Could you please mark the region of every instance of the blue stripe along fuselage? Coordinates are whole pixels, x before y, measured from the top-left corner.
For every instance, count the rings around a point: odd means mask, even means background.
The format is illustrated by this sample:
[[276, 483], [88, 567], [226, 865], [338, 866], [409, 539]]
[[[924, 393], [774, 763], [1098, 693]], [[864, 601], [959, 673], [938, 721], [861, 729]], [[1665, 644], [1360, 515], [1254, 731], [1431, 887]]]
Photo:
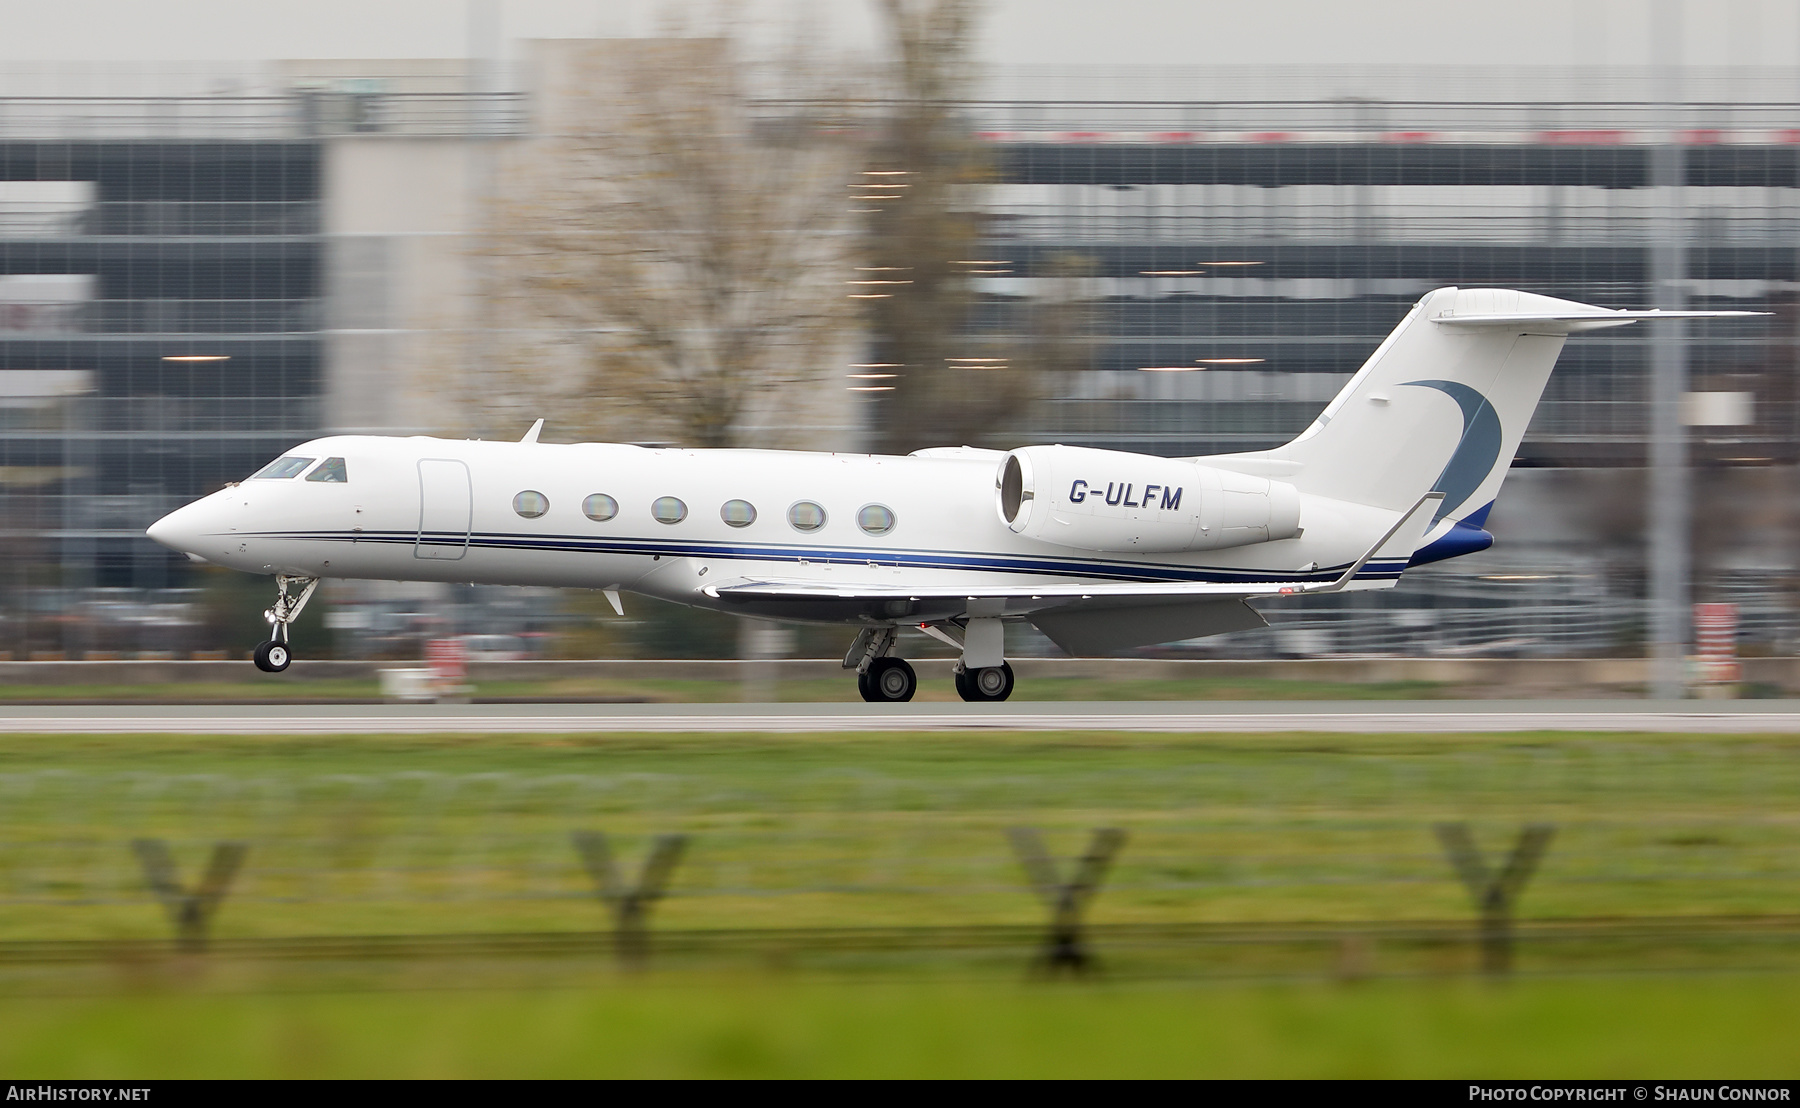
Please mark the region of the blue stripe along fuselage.
[[[972, 571], [1000, 571], [1052, 576], [1070, 576], [1129, 582], [1141, 582], [1330, 581], [1341, 575], [1350, 563], [1307, 571], [1239, 570], [1226, 568], [996, 555], [962, 552], [879, 549], [834, 549], [786, 544], [722, 543], [628, 537], [615, 539], [499, 533], [427, 532], [423, 536], [429, 544], [452, 546], [467, 544], [470, 549], [701, 557], [730, 560], [808, 562]], [[422, 537], [417, 531], [381, 532], [316, 531], [312, 532], [263, 532], [261, 538], [413, 545]], [[1357, 575], [1358, 581], [1398, 578], [1407, 565], [1405, 559], [1370, 560]]]

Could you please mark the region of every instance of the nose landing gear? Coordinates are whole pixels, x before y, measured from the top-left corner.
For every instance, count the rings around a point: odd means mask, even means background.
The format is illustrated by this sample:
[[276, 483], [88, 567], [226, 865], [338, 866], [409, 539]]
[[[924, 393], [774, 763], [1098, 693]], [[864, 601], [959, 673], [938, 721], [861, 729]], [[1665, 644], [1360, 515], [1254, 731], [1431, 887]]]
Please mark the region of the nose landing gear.
[[[271, 639], [257, 646], [253, 655], [254, 664], [263, 672], [278, 673], [287, 669], [292, 659], [288, 642], [290, 625], [297, 618], [319, 583], [317, 578], [277, 575], [278, 595], [274, 605], [263, 614], [271, 626]], [[290, 592], [297, 587], [298, 592]]]
[[291, 655], [288, 647], [285, 643], [271, 640], [258, 645], [253, 654], [253, 661], [259, 670], [273, 673], [285, 671], [291, 661]]

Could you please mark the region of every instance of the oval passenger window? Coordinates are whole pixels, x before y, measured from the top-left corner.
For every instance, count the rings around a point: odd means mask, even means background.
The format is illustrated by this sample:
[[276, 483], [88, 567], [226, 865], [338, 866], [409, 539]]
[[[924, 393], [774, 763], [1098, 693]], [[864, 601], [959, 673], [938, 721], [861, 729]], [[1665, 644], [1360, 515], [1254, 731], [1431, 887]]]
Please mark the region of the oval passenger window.
[[872, 535], [885, 534], [893, 529], [896, 521], [893, 511], [884, 505], [870, 504], [860, 508], [857, 518], [858, 524], [863, 531]]
[[744, 527], [753, 523], [758, 515], [753, 505], [743, 499], [734, 499], [726, 502], [721, 509], [721, 517], [725, 523], [733, 527]]
[[653, 503], [652, 508], [653, 517], [659, 522], [666, 524], [673, 524], [682, 521], [687, 514], [687, 507], [683, 501], [678, 498], [670, 496], [657, 498]]
[[618, 505], [616, 500], [608, 494], [595, 493], [588, 496], [583, 501], [582, 508], [584, 515], [591, 520], [598, 522], [608, 521], [618, 514]]
[[791, 525], [797, 530], [804, 532], [816, 531], [823, 527], [827, 519], [826, 511], [819, 505], [813, 502], [803, 501], [795, 503], [789, 510], [788, 518]]
[[518, 515], [525, 518], [539, 518], [548, 512], [549, 503], [548, 498], [540, 492], [528, 490], [518, 493], [513, 500], [513, 508]]

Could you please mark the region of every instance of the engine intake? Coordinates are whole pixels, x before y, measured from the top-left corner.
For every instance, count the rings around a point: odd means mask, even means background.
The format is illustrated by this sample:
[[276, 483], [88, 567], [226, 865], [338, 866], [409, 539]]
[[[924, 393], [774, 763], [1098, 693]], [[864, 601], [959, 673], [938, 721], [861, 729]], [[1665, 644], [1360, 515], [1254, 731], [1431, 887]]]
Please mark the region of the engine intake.
[[996, 474], [996, 506], [1001, 519], [1015, 533], [1061, 546], [1097, 551], [1172, 552], [1228, 548], [1299, 536], [1301, 495], [1294, 485], [1183, 461], [1131, 453], [1056, 445], [1023, 448], [1008, 453]]

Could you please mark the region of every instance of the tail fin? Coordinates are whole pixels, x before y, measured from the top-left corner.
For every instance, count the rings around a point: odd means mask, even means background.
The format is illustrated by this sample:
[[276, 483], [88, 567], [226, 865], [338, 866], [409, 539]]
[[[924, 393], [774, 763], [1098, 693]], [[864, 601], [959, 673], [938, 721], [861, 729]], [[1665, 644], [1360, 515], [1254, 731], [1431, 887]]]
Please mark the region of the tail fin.
[[1759, 314], [1746, 312], [1637, 312], [1615, 311], [1518, 291], [1444, 288], [1425, 295], [1307, 430], [1285, 446], [1257, 454], [1229, 456], [1317, 495], [1403, 512], [1430, 490], [1444, 493], [1427, 537], [1432, 537], [1443, 520], [1468, 521], [1479, 528], [1494, 500], [1568, 334], [1647, 319]]

